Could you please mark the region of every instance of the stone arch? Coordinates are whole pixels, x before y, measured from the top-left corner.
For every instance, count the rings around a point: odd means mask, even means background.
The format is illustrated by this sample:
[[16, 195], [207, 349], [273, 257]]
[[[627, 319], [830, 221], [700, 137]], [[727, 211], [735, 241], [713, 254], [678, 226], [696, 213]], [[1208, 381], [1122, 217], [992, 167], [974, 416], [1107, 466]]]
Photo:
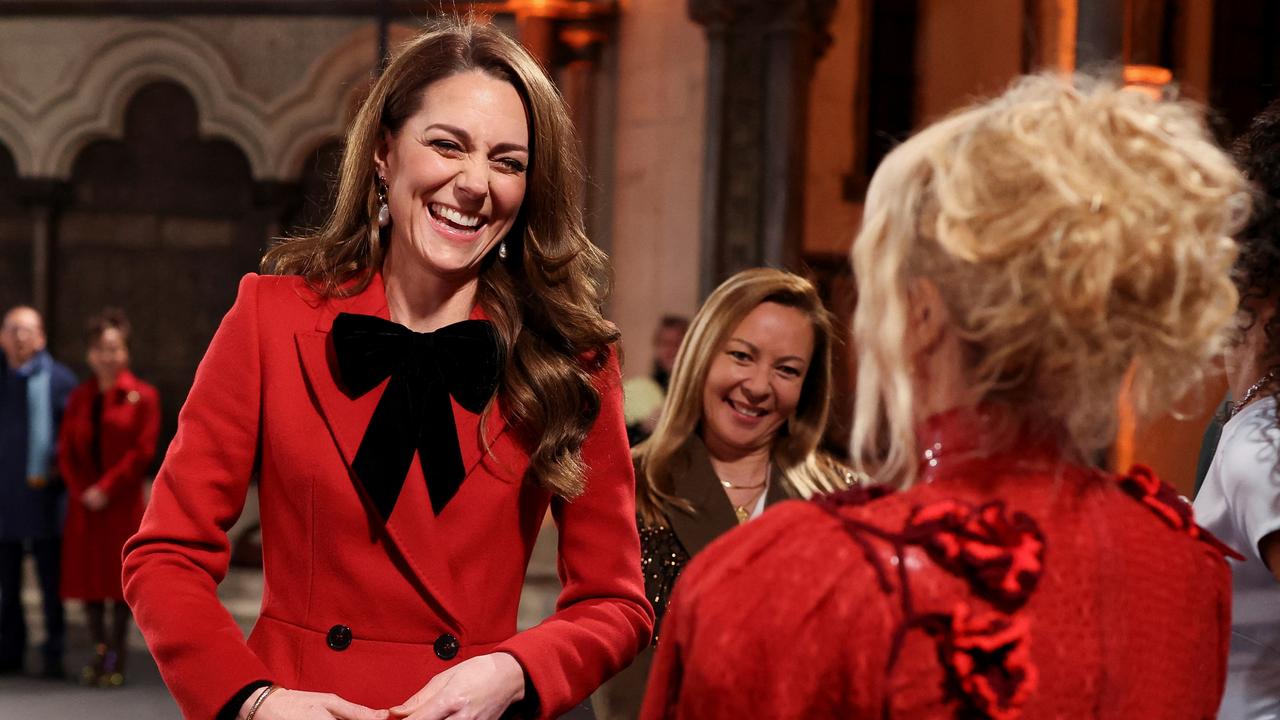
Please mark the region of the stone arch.
[[[303, 169], [309, 151], [343, 135], [352, 109], [366, 90], [377, 59], [378, 42], [373, 27], [358, 28], [309, 65], [308, 71], [291, 90], [267, 101], [259, 98], [239, 83], [235, 62], [210, 40], [177, 23], [131, 20], [105, 21], [97, 41], [61, 77], [61, 81], [37, 98], [0, 86], [0, 140], [10, 148], [21, 176], [66, 179], [77, 154], [95, 140], [120, 138], [124, 108], [137, 90], [152, 82], [166, 80], [182, 84], [196, 101], [201, 136], [229, 140], [246, 153], [255, 180], [295, 180]], [[398, 43], [414, 35], [413, 29], [402, 25], [391, 26], [391, 40]]]
[[267, 176], [271, 165], [260, 103], [237, 85], [232, 69], [220, 52], [201, 37], [176, 25], [157, 23], [132, 23], [116, 30], [77, 72], [69, 74], [71, 92], [54, 100], [42, 115], [36, 134], [43, 141], [35, 158], [33, 174], [48, 177], [66, 178], [79, 151], [95, 139], [119, 138], [123, 130], [123, 112], [129, 100], [143, 86], [162, 79], [177, 82], [187, 89], [195, 100], [200, 119], [201, 135], [229, 139], [247, 155], [255, 177]]
[[0, 101], [0, 144], [11, 157], [19, 175], [28, 175], [33, 173], [27, 172], [34, 164], [33, 153], [28, 141], [27, 135], [24, 129], [27, 125], [12, 105]]

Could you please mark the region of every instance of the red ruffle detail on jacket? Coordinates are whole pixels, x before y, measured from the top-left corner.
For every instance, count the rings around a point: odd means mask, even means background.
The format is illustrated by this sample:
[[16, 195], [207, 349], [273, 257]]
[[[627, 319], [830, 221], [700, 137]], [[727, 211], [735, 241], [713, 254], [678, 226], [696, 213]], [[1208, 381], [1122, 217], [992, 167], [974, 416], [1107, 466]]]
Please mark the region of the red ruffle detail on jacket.
[[915, 509], [909, 517], [906, 530], [908, 536], [921, 538], [917, 543], [925, 549], [933, 560], [953, 574], [967, 578], [980, 596], [1005, 609], [1010, 609], [1026, 602], [1043, 570], [1044, 538], [1035, 522], [1027, 515], [1018, 512], [1009, 518], [1003, 501], [993, 501], [976, 508], [967, 503], [951, 500]]
[[1119, 484], [1122, 489], [1154, 512], [1173, 528], [1210, 545], [1223, 555], [1241, 561], [1245, 559], [1242, 555], [1196, 524], [1191, 503], [1177, 493], [1176, 489], [1157, 478], [1152, 470], [1144, 465], [1137, 464], [1132, 466], [1127, 474], [1119, 479]]
[[967, 603], [958, 603], [950, 614], [918, 614], [913, 610], [909, 575], [901, 564], [897, 569], [904, 622], [895, 632], [895, 659], [906, 632], [920, 627], [934, 639], [945, 672], [948, 694], [957, 701], [961, 717], [977, 717], [995, 720], [1017, 720], [1022, 717], [1022, 707], [1036, 687], [1037, 674], [1030, 655], [1029, 623], [1016, 613], [1029, 599], [1044, 571], [1045, 538], [1035, 520], [1021, 511], [1010, 516], [1004, 501], [995, 500], [978, 506], [952, 498], [914, 508], [899, 534], [837, 513], [837, 508], [864, 504], [891, 491], [872, 486], [819, 498], [815, 501], [840, 520], [849, 536], [860, 545], [877, 573], [883, 591], [892, 593], [888, 578], [891, 573], [871, 547], [870, 536], [892, 543], [899, 558], [907, 546], [921, 547], [946, 573], [965, 579], [974, 593], [998, 609], [975, 615]]
[[931, 631], [938, 645], [939, 658], [946, 669], [953, 694], [959, 696], [970, 711], [995, 720], [1015, 720], [1022, 716], [1022, 706], [1034, 691], [1038, 680], [1037, 672], [1030, 655], [1029, 623], [1024, 618], [999, 612], [974, 614], [968, 604], [961, 602], [956, 605], [950, 615], [933, 624]]

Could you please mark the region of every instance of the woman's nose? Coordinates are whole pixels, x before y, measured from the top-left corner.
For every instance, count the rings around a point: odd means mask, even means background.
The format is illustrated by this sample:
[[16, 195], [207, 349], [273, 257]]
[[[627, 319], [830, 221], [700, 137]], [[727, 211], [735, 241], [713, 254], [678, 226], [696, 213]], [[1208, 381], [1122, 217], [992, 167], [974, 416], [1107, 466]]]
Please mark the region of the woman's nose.
[[459, 191], [470, 198], [484, 197], [488, 191], [488, 174], [489, 170], [487, 162], [481, 162], [466, 160], [459, 172], [455, 184]]
[[741, 386], [748, 399], [754, 402], [762, 400], [768, 397], [771, 391], [767, 369], [755, 368], [742, 381]]

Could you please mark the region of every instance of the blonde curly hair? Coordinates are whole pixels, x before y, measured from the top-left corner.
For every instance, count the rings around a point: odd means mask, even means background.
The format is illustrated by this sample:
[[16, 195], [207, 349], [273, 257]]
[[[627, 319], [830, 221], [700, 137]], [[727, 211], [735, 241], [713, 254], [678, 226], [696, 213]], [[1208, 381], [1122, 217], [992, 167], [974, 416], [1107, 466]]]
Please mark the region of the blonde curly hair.
[[1207, 132], [1199, 109], [1187, 103], [1156, 100], [1093, 78], [1044, 75], [1022, 78], [995, 100], [965, 109], [921, 132], [889, 155], [874, 176], [868, 192], [864, 224], [851, 252], [860, 295], [854, 321], [858, 368], [852, 448], [855, 467], [880, 479], [910, 485], [917, 470], [913, 389], [903, 345], [909, 319], [908, 286], [922, 277], [935, 283], [965, 349], [978, 403], [1006, 406], [1020, 419], [1046, 422], [1064, 432], [1068, 450], [1086, 454], [1111, 444], [1115, 433], [1118, 392], [1130, 372], [1137, 411], [1150, 412], [1167, 407], [1200, 379], [1202, 369], [1221, 349], [1238, 298], [1229, 276], [1237, 250], [1230, 237], [1249, 213], [1246, 181]]

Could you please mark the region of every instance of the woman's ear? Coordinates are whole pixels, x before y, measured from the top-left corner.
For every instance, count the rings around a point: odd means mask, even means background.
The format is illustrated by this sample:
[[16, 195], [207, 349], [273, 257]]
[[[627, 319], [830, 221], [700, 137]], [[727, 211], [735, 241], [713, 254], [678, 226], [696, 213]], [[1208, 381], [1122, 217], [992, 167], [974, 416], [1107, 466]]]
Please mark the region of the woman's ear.
[[920, 277], [912, 280], [908, 292], [909, 307], [906, 343], [909, 358], [915, 358], [934, 349], [940, 342], [950, 323], [949, 312], [936, 285], [927, 278]]
[[380, 133], [375, 143], [373, 158], [377, 176], [385, 180], [388, 174], [388, 163], [390, 151], [394, 138], [390, 131], [383, 129]]

